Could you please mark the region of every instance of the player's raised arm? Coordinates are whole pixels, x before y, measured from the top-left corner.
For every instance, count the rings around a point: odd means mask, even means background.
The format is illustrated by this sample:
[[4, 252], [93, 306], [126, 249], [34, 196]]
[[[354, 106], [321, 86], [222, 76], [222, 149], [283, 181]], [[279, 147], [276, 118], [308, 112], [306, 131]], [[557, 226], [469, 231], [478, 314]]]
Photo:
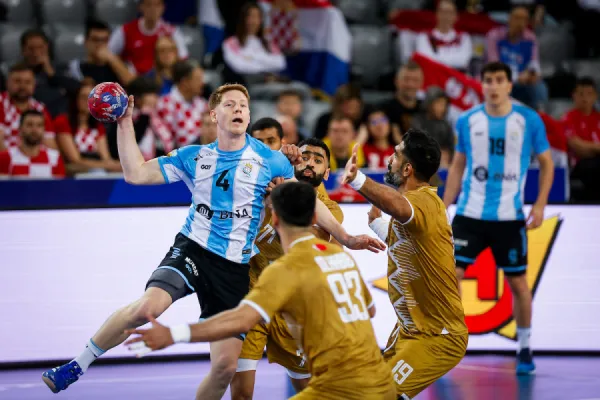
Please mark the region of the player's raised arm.
[[343, 177], [342, 182], [347, 183], [362, 194], [372, 204], [402, 223], [408, 222], [413, 217], [413, 208], [407, 199], [400, 193], [392, 188], [374, 181], [359, 171], [356, 163], [358, 146], [356, 144], [353, 149], [353, 153], [346, 166]]
[[166, 183], [157, 158], [147, 161], [145, 161], [136, 141], [132, 117], [134, 105], [134, 100], [133, 96], [129, 96], [129, 101], [127, 110], [125, 115], [117, 121], [118, 128], [117, 131], [117, 142], [120, 160], [123, 170], [125, 180], [129, 183], [138, 185], [149, 184], [159, 184]]

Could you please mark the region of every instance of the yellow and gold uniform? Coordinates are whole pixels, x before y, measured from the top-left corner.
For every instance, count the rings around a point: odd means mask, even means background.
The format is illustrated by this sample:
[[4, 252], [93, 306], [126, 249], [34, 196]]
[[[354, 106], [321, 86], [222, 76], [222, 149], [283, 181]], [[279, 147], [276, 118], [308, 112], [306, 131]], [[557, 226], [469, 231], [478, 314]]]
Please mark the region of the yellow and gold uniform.
[[395, 400], [395, 392], [391, 374], [381, 355], [369, 317], [367, 296], [368, 290], [353, 259], [338, 246], [317, 238], [311, 233], [292, 242], [289, 252], [270, 265], [260, 276], [255, 286], [242, 302], [254, 308], [268, 324], [276, 314], [282, 315], [299, 347], [305, 355], [309, 372], [312, 376], [307, 388], [292, 398], [295, 399]]
[[391, 368], [398, 396], [402, 399], [412, 398], [459, 363], [465, 354], [468, 340], [468, 332], [464, 319], [464, 311], [459, 294], [455, 270], [454, 250], [451, 226], [446, 209], [435, 188], [429, 186], [404, 193], [413, 210], [413, 216], [404, 224], [392, 219], [389, 225], [387, 240], [388, 248], [388, 294], [397, 315], [398, 320], [384, 351], [384, 358]]
[[[270, 363], [276, 363], [287, 369], [291, 377], [300, 379], [309, 377], [304, 356], [298, 349], [295, 341], [292, 337], [283, 318], [279, 315], [275, 315], [272, 319], [270, 324], [262, 323], [258, 324], [246, 335], [239, 358], [243, 360], [261, 360], [266, 345], [267, 351], [267, 357]], [[255, 241], [260, 252], [250, 260], [250, 287], [252, 288], [265, 268], [284, 254], [278, 237], [271, 223], [271, 208], [266, 207], [263, 222]], [[343, 214], [339, 205], [330, 199], [322, 183], [317, 190], [317, 196], [328, 208], [340, 224], [343, 220]], [[330, 234], [315, 226], [313, 229], [318, 238], [329, 240]], [[245, 364], [241, 362], [238, 368], [238, 372], [255, 369], [255, 364]], [[372, 303], [369, 298], [368, 304]]]

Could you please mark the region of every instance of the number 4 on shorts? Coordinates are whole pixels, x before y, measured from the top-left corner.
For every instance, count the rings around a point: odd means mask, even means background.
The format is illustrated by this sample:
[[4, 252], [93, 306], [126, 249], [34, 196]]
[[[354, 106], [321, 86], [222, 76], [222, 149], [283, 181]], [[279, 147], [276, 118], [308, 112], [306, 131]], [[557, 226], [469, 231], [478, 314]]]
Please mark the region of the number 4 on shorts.
[[395, 366], [392, 371], [394, 380], [400, 386], [413, 371], [413, 367], [408, 364], [403, 361], [405, 360], [400, 360]]

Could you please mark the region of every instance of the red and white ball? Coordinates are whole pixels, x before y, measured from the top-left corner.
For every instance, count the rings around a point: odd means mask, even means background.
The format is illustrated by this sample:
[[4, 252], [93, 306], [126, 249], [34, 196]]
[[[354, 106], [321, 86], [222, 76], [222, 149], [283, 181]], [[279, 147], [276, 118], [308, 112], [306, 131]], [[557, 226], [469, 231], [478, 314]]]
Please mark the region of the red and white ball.
[[128, 105], [128, 97], [126, 92], [118, 83], [112, 82], [105, 82], [99, 84], [93, 88], [88, 97], [88, 108], [92, 116], [100, 122], [115, 122], [126, 113]]

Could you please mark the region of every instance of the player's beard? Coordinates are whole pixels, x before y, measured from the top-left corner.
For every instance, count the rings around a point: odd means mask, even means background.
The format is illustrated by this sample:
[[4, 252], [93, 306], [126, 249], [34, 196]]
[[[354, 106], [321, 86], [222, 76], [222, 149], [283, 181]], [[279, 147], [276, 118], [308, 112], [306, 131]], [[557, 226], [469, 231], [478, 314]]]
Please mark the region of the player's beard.
[[[306, 168], [295, 172], [295, 176], [298, 181], [302, 181], [306, 182], [310, 184], [314, 187], [318, 187], [322, 183], [324, 176], [324, 174], [318, 175], [312, 168], [308, 167], [306, 167]], [[313, 172], [313, 176], [305, 176], [304, 173], [307, 169]]]
[[388, 170], [385, 175], [384, 178], [385, 183], [386, 183], [395, 187], [398, 188], [404, 184], [404, 182], [402, 178], [399, 174], [393, 172], [392, 169], [392, 165], [388, 163]]

